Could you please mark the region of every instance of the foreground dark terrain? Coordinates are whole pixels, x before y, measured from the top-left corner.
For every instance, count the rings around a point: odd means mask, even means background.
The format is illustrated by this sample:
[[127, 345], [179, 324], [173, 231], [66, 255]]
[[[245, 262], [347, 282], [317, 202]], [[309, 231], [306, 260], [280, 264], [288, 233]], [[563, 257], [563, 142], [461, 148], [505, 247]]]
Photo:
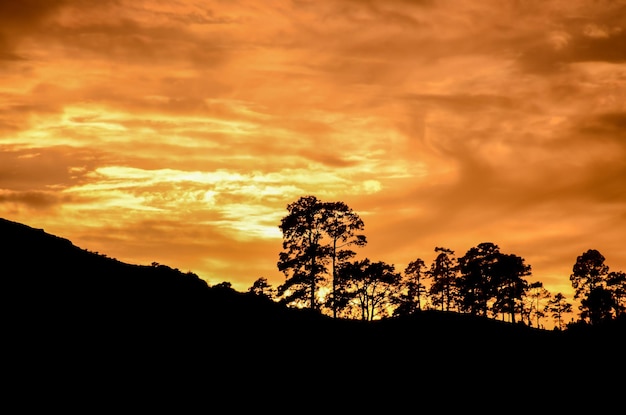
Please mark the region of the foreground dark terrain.
[[219, 286], [211, 287], [193, 273], [184, 273], [164, 265], [131, 265], [76, 247], [70, 241], [21, 224], [0, 219], [0, 269], [4, 315], [5, 374], [16, 384], [49, 388], [65, 383], [69, 392], [110, 398], [123, 390], [196, 387], [216, 400], [235, 391], [247, 400], [262, 399], [267, 405], [268, 393], [315, 406], [324, 406], [311, 397], [320, 394], [337, 395], [363, 407], [374, 402], [425, 399], [429, 393], [470, 394], [482, 400], [477, 389], [488, 395], [523, 397], [541, 390], [558, 394], [583, 383], [587, 399], [600, 390], [623, 389], [624, 321], [616, 321], [601, 327], [578, 327], [556, 332], [467, 315], [429, 311], [406, 318], [370, 322], [335, 320], [306, 310], [288, 309], [268, 299]]

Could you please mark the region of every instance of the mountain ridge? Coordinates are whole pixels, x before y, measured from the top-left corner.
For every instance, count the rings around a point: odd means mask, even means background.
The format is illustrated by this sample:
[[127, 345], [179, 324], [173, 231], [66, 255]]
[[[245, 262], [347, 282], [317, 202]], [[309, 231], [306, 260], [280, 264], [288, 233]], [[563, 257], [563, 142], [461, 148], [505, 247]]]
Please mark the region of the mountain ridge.
[[[138, 311], [142, 307], [162, 314], [171, 313], [180, 317], [207, 319], [214, 323], [226, 318], [237, 320], [240, 325], [248, 319], [257, 321], [266, 316], [288, 318], [308, 318], [329, 324], [330, 318], [305, 309], [293, 309], [252, 293], [243, 293], [219, 284], [212, 287], [191, 271], [186, 273], [163, 264], [141, 265], [130, 264], [76, 246], [70, 240], [24, 224], [0, 218], [0, 247], [2, 255], [2, 284], [7, 288], [15, 289], [14, 295], [34, 296], [43, 304], [55, 303], [59, 306], [79, 303], [95, 311], [109, 310], [112, 314]], [[545, 334], [547, 330], [533, 328], [487, 318], [431, 310], [419, 312], [417, 316], [390, 323], [398, 318], [374, 322], [366, 322], [368, 326], [399, 324], [409, 321], [420, 322], [424, 325], [433, 324], [428, 319], [444, 324], [458, 324], [461, 319], [468, 325], [484, 326], [486, 330]], [[346, 324], [362, 325], [353, 320]]]
[[[624, 324], [603, 331], [548, 331], [491, 319], [440, 311], [423, 311], [408, 317], [366, 321], [334, 319], [309, 310], [289, 308], [264, 297], [236, 291], [223, 285], [211, 286], [191, 272], [184, 273], [164, 265], [132, 265], [77, 247], [69, 240], [26, 225], [0, 218], [0, 271], [5, 322], [4, 333], [10, 351], [5, 353], [17, 366], [18, 377], [26, 373], [70, 373], [78, 379], [98, 380], [110, 375], [123, 384], [129, 380], [168, 385], [193, 377], [209, 377], [212, 387], [228, 392], [236, 388], [252, 393], [274, 386], [293, 391], [299, 388], [290, 380], [293, 373], [302, 372], [306, 384], [326, 382], [365, 398], [368, 392], [343, 382], [355, 373], [365, 373], [373, 379], [399, 379], [407, 374], [426, 370], [433, 382], [449, 382], [450, 378], [468, 376], [487, 382], [503, 370], [524, 371], [527, 364], [559, 367], [562, 376], [573, 375], [581, 368], [572, 365], [576, 360], [586, 370], [610, 370], [602, 351], [615, 346], [623, 334]], [[378, 385], [386, 394], [396, 394], [398, 386], [393, 383]], [[422, 388], [432, 388], [433, 384], [418, 380]], [[581, 349], [594, 358], [581, 360]]]

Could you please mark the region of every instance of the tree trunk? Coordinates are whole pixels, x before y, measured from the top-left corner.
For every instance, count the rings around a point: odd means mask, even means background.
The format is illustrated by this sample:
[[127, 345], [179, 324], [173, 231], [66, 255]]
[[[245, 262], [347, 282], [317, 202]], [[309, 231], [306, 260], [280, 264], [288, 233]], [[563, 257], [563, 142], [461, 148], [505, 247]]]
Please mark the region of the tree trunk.
[[336, 257], [336, 240], [334, 237], [333, 242], [333, 246], [332, 269], [332, 302], [333, 318], [336, 318], [336, 273], [335, 269]]
[[311, 290], [310, 299], [311, 303], [310, 306], [311, 310], [315, 310], [315, 292], [316, 288], [315, 279], [315, 254], [313, 254], [311, 260], [311, 269], [310, 274], [311, 286]]
[[311, 256], [310, 282], [311, 286], [310, 301], [310, 309], [315, 311], [315, 293], [316, 289], [315, 278], [315, 269], [316, 249], [318, 248], [313, 246], [313, 235], [309, 233], [309, 245], [312, 249]]

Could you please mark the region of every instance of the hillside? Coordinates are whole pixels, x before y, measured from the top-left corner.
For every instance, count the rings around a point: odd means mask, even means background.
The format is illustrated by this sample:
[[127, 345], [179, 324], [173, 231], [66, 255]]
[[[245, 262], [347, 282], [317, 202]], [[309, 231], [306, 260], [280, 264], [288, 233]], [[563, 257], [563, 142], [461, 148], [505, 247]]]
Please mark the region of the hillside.
[[[221, 287], [211, 287], [193, 273], [184, 273], [164, 265], [133, 265], [79, 248], [68, 240], [22, 224], [0, 219], [0, 271], [5, 321], [4, 332], [13, 362], [21, 362], [20, 373], [27, 368], [38, 371], [45, 367], [47, 376], [62, 371], [86, 379], [105, 374], [140, 379], [145, 382], [170, 380], [198, 376], [220, 381], [214, 387], [254, 389], [268, 387], [263, 378], [271, 374], [275, 387], [291, 388], [293, 379], [316, 380], [345, 389], [355, 388], [362, 381], [374, 382], [378, 391], [386, 390], [404, 377], [412, 376], [423, 388], [426, 380], [471, 386], [472, 381], [486, 381], [527, 372], [530, 365], [558, 368], [561, 375], [587, 369], [585, 356], [593, 356], [595, 363], [603, 362], [602, 350], [613, 349], [624, 333], [623, 324], [601, 330], [558, 333], [473, 316], [430, 311], [407, 318], [367, 322], [336, 320], [307, 311], [286, 308], [267, 299]], [[519, 387], [518, 381], [509, 379], [509, 385]]]
[[[337, 324], [327, 317], [303, 310], [296, 310], [284, 307], [260, 297], [217, 286], [209, 287], [206, 282], [191, 272], [185, 273], [164, 265], [132, 265], [77, 247], [68, 240], [22, 224], [0, 219], [2, 284], [6, 293], [11, 293], [10, 300], [16, 304], [21, 317], [35, 319], [57, 319], [57, 324], [82, 324], [89, 319], [93, 325], [114, 323], [123, 326], [135, 319], [141, 319], [144, 326], [164, 327], [171, 323], [177, 326], [190, 323], [218, 327], [234, 324], [258, 327], [295, 319], [328, 325]], [[437, 331], [448, 325], [455, 330], [440, 331], [458, 333], [468, 329], [484, 332], [504, 332], [521, 330], [530, 333], [537, 331], [487, 319], [473, 319], [469, 316], [425, 312], [420, 318], [409, 324], [420, 324], [424, 330]], [[365, 325], [354, 321], [339, 323], [355, 327]], [[369, 323], [372, 330], [378, 325]]]

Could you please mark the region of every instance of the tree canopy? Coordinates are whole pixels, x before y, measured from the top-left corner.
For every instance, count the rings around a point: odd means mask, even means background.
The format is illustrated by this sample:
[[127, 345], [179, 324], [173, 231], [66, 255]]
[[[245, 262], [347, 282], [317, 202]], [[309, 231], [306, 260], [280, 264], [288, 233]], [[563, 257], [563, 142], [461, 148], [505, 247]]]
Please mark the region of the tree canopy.
[[364, 225], [358, 214], [342, 202], [324, 202], [312, 195], [302, 197], [287, 206], [288, 214], [283, 218], [279, 227], [283, 235], [283, 250], [279, 255], [278, 268], [287, 277], [285, 282], [277, 288], [277, 293], [285, 303], [300, 304], [308, 302], [310, 309], [318, 309], [322, 301], [318, 294], [319, 287], [328, 282], [329, 275], [328, 266], [332, 265], [330, 277], [332, 284], [329, 304], [335, 315], [337, 310], [336, 293], [336, 274], [337, 262], [342, 263], [353, 257], [355, 253], [347, 248], [351, 246], [362, 246], [366, 244], [366, 237], [358, 232], [363, 229]]
[[[287, 278], [275, 291], [262, 277], [249, 289], [253, 293], [270, 297], [284, 303], [328, 313], [335, 318], [339, 316], [368, 320], [385, 317], [410, 315], [425, 309], [437, 309], [490, 317], [499, 316], [530, 325], [542, 326], [540, 320], [549, 312], [558, 330], [562, 328], [564, 314], [571, 313], [572, 306], [561, 292], [554, 295], [545, 289], [541, 281], [527, 281], [532, 274], [532, 269], [521, 256], [502, 252], [497, 244], [485, 241], [468, 249], [463, 256], [456, 258], [453, 250], [443, 247], [435, 247], [436, 256], [429, 267], [421, 257], [409, 262], [402, 274], [396, 272], [395, 265], [381, 261], [373, 262], [368, 258], [354, 259], [358, 255], [352, 248], [365, 246], [364, 221], [347, 204], [338, 201], [324, 202], [311, 194], [300, 198], [287, 206], [287, 215], [283, 217], [279, 226], [283, 236], [282, 250], [279, 255], [278, 268]], [[577, 258], [569, 278], [575, 293], [574, 298], [580, 300], [580, 321], [594, 324], [614, 318], [626, 312], [626, 273], [619, 271], [610, 272], [600, 251], [589, 249]]]

